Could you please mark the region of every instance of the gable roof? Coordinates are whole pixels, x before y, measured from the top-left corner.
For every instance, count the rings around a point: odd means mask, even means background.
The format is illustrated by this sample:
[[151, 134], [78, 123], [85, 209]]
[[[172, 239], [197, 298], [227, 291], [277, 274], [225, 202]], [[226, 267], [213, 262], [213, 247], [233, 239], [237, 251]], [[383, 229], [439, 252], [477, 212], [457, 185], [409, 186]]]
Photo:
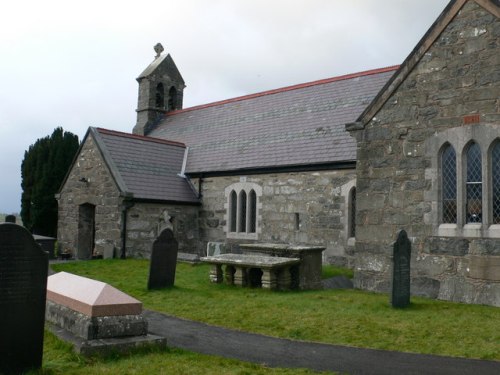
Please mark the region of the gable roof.
[[264, 92], [186, 109], [169, 112], [164, 118], [148, 135], [159, 138], [182, 142], [189, 146], [186, 172], [192, 174], [212, 172], [238, 171], [296, 166], [312, 166], [356, 161], [356, 143], [345, 130], [344, 123], [354, 121], [380, 90], [398, 67], [393, 67], [362, 72]]
[[187, 179], [179, 176], [181, 172], [186, 148], [182, 143], [169, 141], [114, 131], [98, 128], [90, 128], [89, 131], [92, 135], [121, 192], [132, 197], [133, 199], [142, 200], [163, 201], [185, 203], [199, 203], [198, 198]]
[[139, 81], [154, 74], [160, 65], [163, 65], [165, 70], [171, 79], [175, 81], [180, 82], [184, 85], [184, 81], [177, 67], [170, 54], [166, 54], [160, 56], [153, 61], [135, 80]]
[[500, 2], [497, 0], [452, 0], [446, 7], [412, 51], [399, 68], [374, 99], [364, 110], [354, 123], [346, 123], [346, 129], [358, 130], [363, 128], [376, 114], [402, 83], [437, 39], [466, 3], [473, 1], [477, 3], [500, 19]]

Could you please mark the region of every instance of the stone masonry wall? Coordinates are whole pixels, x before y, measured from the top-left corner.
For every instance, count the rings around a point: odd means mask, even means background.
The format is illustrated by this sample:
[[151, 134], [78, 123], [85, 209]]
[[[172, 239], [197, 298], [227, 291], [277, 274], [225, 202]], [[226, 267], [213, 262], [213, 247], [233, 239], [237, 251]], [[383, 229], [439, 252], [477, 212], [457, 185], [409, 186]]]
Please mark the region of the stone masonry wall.
[[[350, 266], [353, 247], [353, 239], [347, 240], [347, 218], [346, 211], [347, 199], [350, 189], [355, 186], [355, 170], [340, 170], [338, 171], [303, 172], [203, 178], [201, 185], [203, 202], [200, 214], [200, 234], [203, 250], [207, 241], [226, 242], [232, 247], [238, 243], [261, 242], [323, 245], [327, 248], [323, 255], [323, 262], [333, 263]], [[228, 240], [225, 231], [228, 199], [225, 195], [226, 187], [242, 181], [258, 184], [262, 189], [262, 195], [259, 199], [260, 205], [257, 228], [258, 236], [257, 240], [232, 239]], [[194, 186], [198, 186], [198, 180], [193, 180]]]
[[[389, 291], [392, 270], [392, 244], [399, 229], [406, 229], [412, 241], [412, 293], [456, 301], [490, 304], [500, 306], [499, 259], [500, 239], [492, 238], [487, 240], [462, 238], [447, 238], [438, 236], [439, 178], [437, 164], [439, 149], [426, 150], [434, 137], [445, 131], [473, 127], [479, 132], [483, 129], [495, 129], [500, 138], [500, 20], [471, 0], [448, 26], [405, 80], [363, 130], [352, 133], [358, 141], [357, 188], [357, 218], [355, 286], [368, 290]], [[480, 114], [480, 124], [464, 125], [464, 115]]]
[[[119, 249], [121, 245], [120, 233], [121, 217], [120, 205], [122, 200], [118, 189], [92, 137], [88, 136], [61, 192], [58, 199], [58, 240], [60, 251], [69, 251], [76, 257], [78, 244], [79, 205], [89, 203], [95, 206], [95, 237], [96, 251], [102, 252], [101, 247], [112, 245], [115, 249]], [[81, 178], [85, 178], [87, 182], [80, 181]]]
[[[102, 255], [111, 247], [115, 256], [120, 256], [122, 244], [121, 232], [122, 218], [122, 205], [123, 199], [92, 137], [88, 136], [59, 196], [58, 203], [59, 208], [58, 239], [61, 251], [70, 251], [76, 258], [78, 245], [79, 205], [89, 203], [95, 206], [95, 252]], [[160, 204], [134, 202], [132, 207], [127, 211], [127, 226], [126, 253], [127, 257], [136, 257], [149, 258], [154, 240], [164, 228], [171, 228], [176, 239], [179, 243], [179, 252], [199, 253], [198, 232], [198, 214], [199, 206]], [[87, 182], [79, 181], [83, 176]]]
[[200, 254], [199, 243], [198, 212], [200, 206], [180, 205], [167, 205], [147, 203], [137, 203], [128, 211], [127, 222], [127, 238], [126, 242], [127, 256], [139, 258], [149, 258], [151, 254], [152, 244], [162, 231], [167, 228], [172, 229], [175, 238], [178, 242], [179, 246], [179, 252], [183, 252], [195, 254]]

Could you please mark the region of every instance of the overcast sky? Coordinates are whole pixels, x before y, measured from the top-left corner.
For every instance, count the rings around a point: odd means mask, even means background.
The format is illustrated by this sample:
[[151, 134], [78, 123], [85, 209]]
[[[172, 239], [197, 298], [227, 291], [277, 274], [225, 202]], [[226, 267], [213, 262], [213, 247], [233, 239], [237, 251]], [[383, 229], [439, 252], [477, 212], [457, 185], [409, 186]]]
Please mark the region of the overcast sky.
[[135, 123], [138, 85], [135, 79], [154, 58], [153, 46], [158, 42], [171, 54], [187, 85], [184, 94], [184, 108], [196, 105], [300, 83], [371, 69], [399, 64], [403, 61], [447, 4], [448, 0], [161, 0], [128, 1], [100, 0], [72, 1], [64, 0], [6, 1], [2, 6], [2, 19], [0, 25], [0, 213], [20, 212], [21, 183], [20, 166], [26, 149], [38, 139], [51, 134], [54, 128], [60, 126], [82, 138], [89, 126], [97, 126], [130, 133]]

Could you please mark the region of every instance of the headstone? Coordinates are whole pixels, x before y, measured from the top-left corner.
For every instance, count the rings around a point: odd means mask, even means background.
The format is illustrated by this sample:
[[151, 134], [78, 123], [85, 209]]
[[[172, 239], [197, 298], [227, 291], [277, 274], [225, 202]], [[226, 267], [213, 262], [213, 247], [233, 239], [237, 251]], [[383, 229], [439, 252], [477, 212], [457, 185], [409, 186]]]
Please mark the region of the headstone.
[[410, 301], [410, 269], [411, 247], [411, 243], [405, 230], [401, 230], [398, 234], [398, 236], [393, 248], [393, 276], [392, 295], [391, 302], [393, 307], [399, 308], [403, 308], [409, 305]]
[[148, 284], [148, 289], [155, 289], [173, 286], [174, 284], [178, 249], [178, 244], [173, 235], [172, 229], [165, 229], [155, 241], [154, 240], [152, 251]]
[[48, 256], [34, 240], [32, 235], [24, 228], [18, 225], [10, 223], [0, 224], [0, 348], [0, 373], [19, 373], [32, 369], [40, 368], [42, 363], [47, 278], [48, 268]]

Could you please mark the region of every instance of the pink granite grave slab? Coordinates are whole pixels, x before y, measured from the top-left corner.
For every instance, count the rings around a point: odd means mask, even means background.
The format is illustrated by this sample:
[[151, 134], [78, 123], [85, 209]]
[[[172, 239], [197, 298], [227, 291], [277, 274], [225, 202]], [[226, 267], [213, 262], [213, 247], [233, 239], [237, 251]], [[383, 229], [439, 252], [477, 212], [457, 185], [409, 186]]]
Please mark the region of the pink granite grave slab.
[[47, 284], [47, 300], [54, 302], [91, 317], [106, 316], [137, 315], [142, 313], [142, 303], [117, 289], [106, 283], [65, 272], [60, 272], [48, 277]]

